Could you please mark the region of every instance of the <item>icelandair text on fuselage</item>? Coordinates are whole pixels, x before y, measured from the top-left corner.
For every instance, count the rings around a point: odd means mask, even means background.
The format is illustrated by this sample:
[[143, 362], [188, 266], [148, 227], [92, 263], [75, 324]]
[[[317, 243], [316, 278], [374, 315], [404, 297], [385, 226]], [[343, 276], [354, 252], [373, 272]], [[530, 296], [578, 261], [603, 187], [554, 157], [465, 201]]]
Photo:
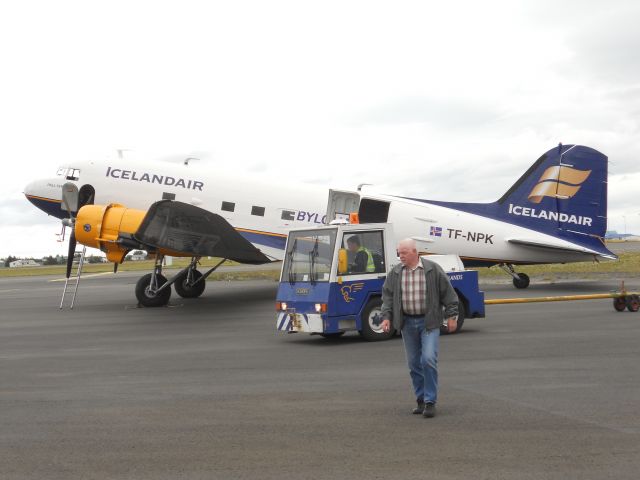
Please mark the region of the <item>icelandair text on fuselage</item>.
[[152, 183], [169, 186], [178, 187], [202, 191], [204, 183], [199, 181], [174, 177], [166, 175], [157, 175], [144, 172], [140, 175], [139, 172], [128, 170], [116, 169], [109, 166], [106, 172], [106, 176], [122, 179], [143, 182]]
[[564, 223], [572, 223], [578, 225], [592, 226], [592, 217], [587, 217], [579, 216], [562, 213], [543, 210], [539, 210], [532, 208], [509, 204], [509, 214], [528, 217], [537, 218]]

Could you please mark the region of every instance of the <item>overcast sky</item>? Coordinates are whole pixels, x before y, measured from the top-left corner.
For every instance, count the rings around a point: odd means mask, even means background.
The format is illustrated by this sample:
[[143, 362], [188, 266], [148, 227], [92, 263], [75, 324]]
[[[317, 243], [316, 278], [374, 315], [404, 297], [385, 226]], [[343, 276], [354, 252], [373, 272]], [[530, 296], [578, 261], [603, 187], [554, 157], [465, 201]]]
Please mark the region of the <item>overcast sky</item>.
[[83, 158], [105, 159], [121, 148], [133, 150], [132, 156], [150, 156], [161, 161], [196, 156], [211, 169], [234, 169], [268, 177], [350, 188], [367, 181], [383, 191], [441, 200], [492, 201], [500, 197], [540, 155], [560, 142], [591, 146], [609, 156], [609, 229], [640, 233], [640, 141], [640, 1], [370, 1], [152, 1], [23, 1], [0, 4], [0, 152], [3, 169], [0, 179], [0, 257], [64, 253], [67, 249], [54, 241], [61, 224], [29, 204], [21, 191], [30, 180], [54, 174], [57, 166]]

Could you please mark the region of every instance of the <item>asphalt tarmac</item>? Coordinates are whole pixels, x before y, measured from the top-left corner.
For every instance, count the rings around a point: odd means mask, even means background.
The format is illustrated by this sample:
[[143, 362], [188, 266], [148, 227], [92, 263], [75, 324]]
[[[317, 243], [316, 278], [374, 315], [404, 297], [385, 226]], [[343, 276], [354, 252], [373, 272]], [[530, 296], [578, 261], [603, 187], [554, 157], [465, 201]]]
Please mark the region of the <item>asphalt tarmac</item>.
[[[301, 334], [277, 334], [274, 315], [275, 281], [209, 282], [203, 298], [188, 301], [173, 295], [170, 307], [155, 309], [136, 308], [133, 288], [137, 275], [119, 274], [84, 278], [74, 311], [57, 310], [62, 284], [45, 277], [0, 280], [0, 479], [326, 479], [423, 478], [464, 479], [637, 479], [640, 468], [640, 313], [615, 313], [610, 300], [497, 306], [487, 307], [487, 318], [467, 320], [463, 333], [441, 338], [439, 414], [432, 420], [409, 414], [414, 403], [400, 339], [368, 344], [352, 333], [334, 341]], [[486, 298], [606, 292], [616, 287], [614, 281], [533, 285], [523, 293], [505, 285], [485, 285]], [[640, 288], [640, 278], [626, 283], [629, 288]]]

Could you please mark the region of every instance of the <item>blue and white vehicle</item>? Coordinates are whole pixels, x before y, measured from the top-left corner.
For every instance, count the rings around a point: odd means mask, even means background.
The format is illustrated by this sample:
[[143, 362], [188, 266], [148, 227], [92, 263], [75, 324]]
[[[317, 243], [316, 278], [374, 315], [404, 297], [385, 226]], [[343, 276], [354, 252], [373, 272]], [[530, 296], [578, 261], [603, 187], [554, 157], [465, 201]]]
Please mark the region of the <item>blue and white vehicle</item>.
[[[371, 341], [390, 339], [396, 332], [384, 332], [380, 326], [381, 297], [383, 284], [387, 273], [399, 262], [395, 248], [397, 241], [394, 235], [392, 225], [387, 223], [329, 225], [311, 229], [297, 229], [289, 232], [277, 296], [277, 330], [288, 333], [303, 332], [322, 335], [326, 337], [339, 336], [348, 331], [358, 331], [364, 339]], [[455, 255], [433, 255], [428, 258], [436, 261], [446, 270], [459, 298], [459, 308], [458, 331], [462, 328], [465, 318], [484, 317], [484, 293], [478, 289], [478, 271], [465, 270], [460, 258]], [[369, 265], [366, 271], [357, 271], [354, 260], [357, 253], [348, 250], [348, 240], [355, 236], [358, 240], [359, 245], [373, 257], [373, 266]]]

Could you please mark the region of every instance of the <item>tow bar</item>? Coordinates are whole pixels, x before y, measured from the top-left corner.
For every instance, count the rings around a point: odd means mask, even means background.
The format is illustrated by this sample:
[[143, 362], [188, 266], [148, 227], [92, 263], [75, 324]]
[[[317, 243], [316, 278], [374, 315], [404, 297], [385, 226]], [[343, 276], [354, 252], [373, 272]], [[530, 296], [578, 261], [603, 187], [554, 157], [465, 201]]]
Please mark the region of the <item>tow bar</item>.
[[640, 308], [640, 292], [630, 292], [626, 291], [623, 281], [619, 292], [600, 294], [556, 296], [521, 298], [497, 299], [489, 299], [484, 301], [485, 305], [511, 304], [526, 303], [551, 302], [602, 299], [613, 298], [613, 306], [616, 311], [621, 312], [626, 309], [631, 312], [637, 312]]

